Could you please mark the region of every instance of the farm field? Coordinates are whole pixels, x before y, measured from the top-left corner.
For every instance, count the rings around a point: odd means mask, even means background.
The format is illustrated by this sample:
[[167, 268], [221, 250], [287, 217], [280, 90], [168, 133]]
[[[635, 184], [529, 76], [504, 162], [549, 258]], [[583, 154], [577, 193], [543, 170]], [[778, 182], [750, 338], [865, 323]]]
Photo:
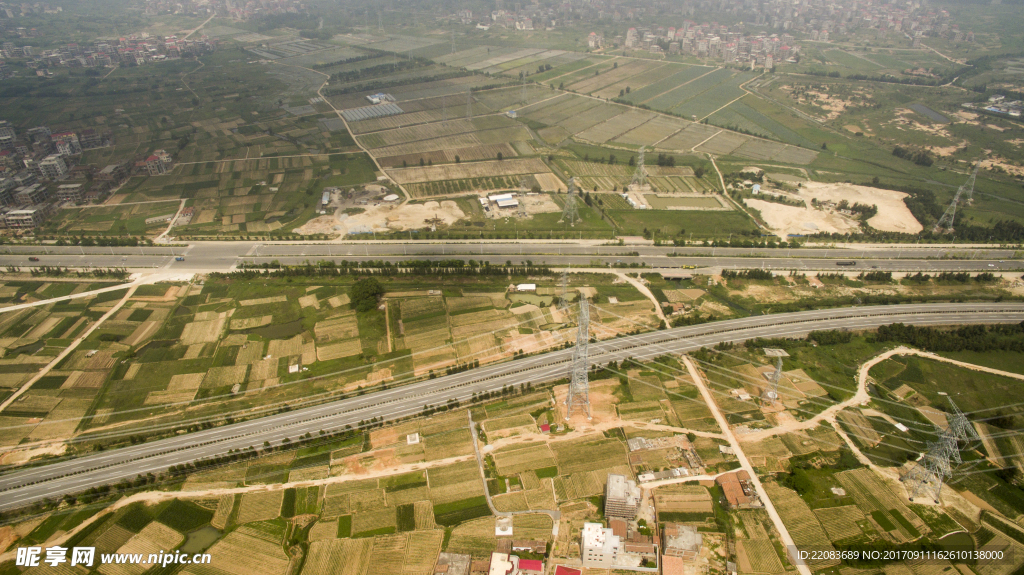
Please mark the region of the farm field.
[[[444, 371], [459, 364], [493, 362], [510, 358], [515, 352], [548, 350], [562, 345], [572, 330], [554, 305], [554, 298], [508, 293], [505, 279], [461, 275], [442, 296], [429, 296], [414, 277], [385, 280], [385, 310], [358, 312], [350, 308], [348, 290], [354, 279], [345, 275], [327, 282], [312, 277], [252, 284], [241, 274], [208, 277], [203, 286], [167, 282], [138, 288], [131, 300], [1, 415], [11, 432], [2, 437], [5, 444], [86, 436], [94, 429], [115, 425], [127, 430], [144, 421], [173, 430], [187, 408], [190, 417], [206, 416], [319, 394], [347, 392], [383, 382], [390, 385]], [[0, 386], [1, 393], [11, 393], [125, 295], [118, 291], [2, 314], [0, 330], [9, 364]], [[414, 446], [396, 446], [397, 457], [412, 462], [467, 455], [469, 438], [461, 423], [450, 429], [420, 430], [424, 440]], [[109, 283], [9, 281], [0, 286], [0, 297], [19, 303], [92, 289]], [[287, 468], [275, 467], [210, 478], [209, 482], [271, 483], [287, 476]], [[613, 285], [610, 277], [597, 276], [573, 279], [590, 286], [595, 293], [613, 295], [625, 302], [644, 297], [632, 287]], [[319, 477], [335, 472], [318, 459], [296, 467], [295, 477]], [[544, 278], [530, 277], [546, 291], [556, 290], [558, 278], [554, 275]], [[634, 310], [643, 321], [653, 321], [653, 309]], [[503, 429], [521, 428], [516, 420], [508, 420]], [[598, 337], [614, 337], [616, 331], [606, 328]], [[620, 322], [607, 325], [621, 329], [627, 326]]]
[[[678, 428], [717, 432], [695, 424], [710, 415], [698, 409], [698, 393], [676, 358], [662, 357], [653, 364], [629, 360], [594, 371], [590, 385], [596, 423], [617, 422], [606, 433], [575, 426], [541, 433], [541, 425], [564, 422], [557, 406], [565, 385], [541, 389], [500, 393], [487, 401], [367, 429], [300, 439], [302, 443], [262, 448], [255, 456], [201, 471], [186, 472], [180, 495], [158, 503], [124, 505], [102, 517], [78, 539], [99, 548], [132, 552], [203, 545], [214, 557], [234, 562], [225, 574], [285, 575], [292, 555], [285, 541], [309, 543], [302, 570], [317, 575], [336, 571], [366, 573], [378, 554], [386, 555], [385, 567], [411, 574], [429, 573], [440, 551], [487, 558], [497, 545], [494, 520], [483, 496], [486, 488], [498, 510], [523, 511], [512, 519], [516, 536], [555, 543], [550, 518], [535, 511], [559, 509], [562, 514], [561, 530], [576, 530], [602, 492], [609, 472], [636, 478], [636, 473], [677, 465], [681, 457], [675, 449], [662, 447], [629, 451], [626, 438], [670, 439], [696, 451], [709, 475], [735, 468], [735, 459], [718, 450], [724, 440], [686, 435]], [[801, 467], [800, 493], [766, 479], [766, 489], [795, 541], [805, 549], [882, 539], [907, 543], [925, 535], [959, 532], [956, 522], [936, 509], [907, 503], [869, 468], [833, 471], [838, 435], [817, 430], [807, 434], [787, 434], [744, 448], [757, 467], [763, 458], [814, 460], [820, 467]], [[258, 363], [266, 356], [301, 359], [308, 349], [364, 337], [367, 320], [354, 311], [331, 305], [327, 286], [308, 286], [300, 276], [284, 283], [296, 291], [283, 299], [268, 296], [247, 282], [213, 277], [199, 290], [186, 286], [142, 290], [141, 298], [173, 300], [180, 290], [187, 303], [206, 309], [182, 320], [184, 325], [207, 324], [231, 332], [218, 311], [228, 301], [238, 303], [232, 316], [282, 313], [299, 299], [310, 333], [255, 346], [266, 332], [230, 339], [238, 350], [213, 350], [214, 358], [249, 358]], [[504, 277], [491, 289], [460, 279], [459, 296], [451, 285], [432, 295], [410, 280], [388, 285], [386, 326], [401, 322], [401, 337], [442, 339], [440, 332], [506, 320], [501, 312], [534, 305], [512, 300], [500, 290]], [[722, 510], [718, 488], [691, 483], [659, 486], [652, 494], [658, 521], [697, 524], [712, 543], [721, 520], [733, 522], [738, 566], [752, 573], [784, 573], [768, 517], [762, 510]], [[649, 303], [629, 286], [609, 282], [585, 285], [574, 275], [572, 285], [596, 296], [595, 326], [604, 325], [609, 306]], [[27, 529], [27, 541], [43, 542], [102, 509], [93, 505], [85, 510], [66, 509]], [[202, 388], [212, 372], [224, 386], [237, 370], [214, 364], [206, 373], [171, 378], [174, 389]], [[1009, 545], [1019, 530], [1009, 521], [983, 516], [981, 536], [994, 532], [990, 540]], [[470, 410], [485, 443], [483, 472], [478, 466], [468, 427]], [[785, 372], [792, 384], [808, 390], [805, 366]], [[139, 358], [149, 363], [174, 349], [146, 347]], [[553, 280], [522, 297], [548, 297], [559, 288]], [[681, 296], [669, 283], [650, 282], [672, 302]], [[875, 375], [883, 381], [906, 372], [888, 367]], [[530, 312], [531, 327], [556, 318]], [[568, 557], [571, 552], [556, 543], [553, 557]], [[809, 354], [825, 354], [833, 351], [803, 346]], [[845, 495], [830, 495], [830, 487], [843, 487]], [[287, 481], [303, 484], [266, 489]], [[245, 493], [209, 494], [239, 488]], [[816, 562], [818, 569], [836, 565], [832, 562]], [[621, 304], [600, 303], [615, 296]], [[214, 342], [190, 344], [204, 349]], [[785, 462], [777, 477], [785, 478]], [[722, 406], [732, 416], [732, 404]]]
[[[572, 94], [565, 94], [529, 105], [519, 111], [519, 116], [530, 121], [533, 128], [545, 138], [560, 139], [571, 137], [598, 144], [611, 143], [637, 148], [642, 145], [664, 152], [689, 153], [693, 151], [732, 155], [748, 159], [771, 159], [786, 163], [807, 164], [819, 155], [814, 150], [757, 138], [680, 118], [662, 116], [616, 104], [602, 102]], [[729, 100], [719, 103], [716, 99], [710, 103], [694, 88], [692, 107], [725, 106]]]

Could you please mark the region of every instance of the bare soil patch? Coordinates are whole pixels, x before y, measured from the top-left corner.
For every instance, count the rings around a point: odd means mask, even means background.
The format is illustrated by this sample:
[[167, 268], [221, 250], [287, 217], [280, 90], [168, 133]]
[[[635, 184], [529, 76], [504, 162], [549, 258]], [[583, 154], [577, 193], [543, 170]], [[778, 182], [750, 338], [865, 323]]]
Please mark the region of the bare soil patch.
[[420, 229], [428, 227], [427, 219], [438, 219], [442, 225], [450, 225], [459, 220], [465, 218], [465, 214], [454, 201], [446, 200], [441, 202], [429, 201], [422, 204], [411, 204], [397, 205], [383, 204], [369, 207], [362, 213], [346, 217], [340, 221], [342, 232], [351, 234], [366, 233], [378, 231]]

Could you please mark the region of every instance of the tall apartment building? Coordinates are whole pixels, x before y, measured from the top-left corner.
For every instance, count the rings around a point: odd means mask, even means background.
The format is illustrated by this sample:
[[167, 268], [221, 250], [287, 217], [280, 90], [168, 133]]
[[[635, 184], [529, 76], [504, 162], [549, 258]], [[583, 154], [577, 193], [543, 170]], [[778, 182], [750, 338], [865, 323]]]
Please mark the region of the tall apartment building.
[[83, 199], [82, 184], [64, 184], [57, 187], [57, 196], [59, 200], [63, 202], [80, 203]]
[[611, 568], [622, 548], [621, 538], [613, 533], [612, 529], [604, 527], [600, 524], [586, 522], [581, 533], [581, 543], [580, 556], [584, 567], [593, 568]]
[[102, 145], [102, 134], [94, 129], [90, 128], [82, 131], [79, 139], [81, 147], [84, 149], [89, 149], [99, 147]]
[[13, 210], [7, 213], [5, 217], [5, 222], [8, 228], [19, 229], [29, 229], [37, 227], [43, 223], [49, 213], [44, 207], [38, 206], [32, 208], [17, 210]]
[[634, 480], [627, 480], [625, 476], [616, 474], [609, 474], [607, 478], [605, 497], [605, 517], [619, 517], [630, 520], [635, 518], [641, 504], [642, 492]]
[[64, 176], [68, 173], [68, 169], [61, 154], [51, 154], [38, 163], [40, 173], [43, 177], [51, 179], [57, 179]]
[[13, 148], [16, 138], [15, 130], [12, 124], [8, 121], [4, 120], [0, 120], [0, 149], [8, 149]]
[[53, 134], [52, 138], [55, 142], [58, 153], [64, 156], [68, 156], [80, 154], [83, 151], [76, 134], [72, 132], [62, 132], [64, 133]]
[[34, 184], [32, 185], [15, 188], [14, 193], [14, 198], [17, 204], [22, 205], [34, 205], [43, 203], [48, 198], [48, 190], [41, 184]]

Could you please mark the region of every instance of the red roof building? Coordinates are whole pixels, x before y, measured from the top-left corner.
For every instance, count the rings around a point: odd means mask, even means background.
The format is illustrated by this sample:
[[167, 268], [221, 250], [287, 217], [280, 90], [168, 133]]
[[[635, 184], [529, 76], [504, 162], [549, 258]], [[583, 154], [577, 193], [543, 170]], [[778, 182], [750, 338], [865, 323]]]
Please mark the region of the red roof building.
[[626, 539], [627, 535], [627, 523], [624, 519], [620, 518], [613, 518], [609, 520], [609, 526], [612, 530], [613, 534], [622, 538], [622, 539]]
[[519, 572], [531, 575], [535, 573], [539, 574], [544, 572], [544, 566], [542, 561], [538, 560], [520, 559], [519, 564]]
[[553, 575], [582, 575], [581, 571], [577, 569], [574, 569], [560, 565], [557, 565]]

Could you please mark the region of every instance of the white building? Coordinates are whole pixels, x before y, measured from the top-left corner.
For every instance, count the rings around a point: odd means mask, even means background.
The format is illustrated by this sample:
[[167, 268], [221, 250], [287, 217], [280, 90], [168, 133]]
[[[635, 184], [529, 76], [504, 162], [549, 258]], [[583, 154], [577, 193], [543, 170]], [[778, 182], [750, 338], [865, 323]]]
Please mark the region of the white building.
[[611, 568], [622, 548], [621, 538], [613, 534], [612, 529], [603, 527], [601, 524], [588, 522], [584, 524], [581, 536], [581, 559], [584, 567], [593, 568]]
[[495, 552], [491, 554], [491, 559], [489, 565], [488, 575], [512, 575], [518, 571], [518, 556], [511, 556], [506, 553], [499, 553]]
[[38, 163], [38, 167], [42, 176], [49, 179], [57, 179], [67, 174], [67, 166], [63, 158], [60, 154], [51, 154]]
[[635, 518], [641, 503], [642, 494], [641, 490], [633, 480], [627, 480], [624, 475], [616, 474], [609, 474], [607, 478], [605, 498], [605, 516], [610, 517], [619, 517], [630, 520]]

